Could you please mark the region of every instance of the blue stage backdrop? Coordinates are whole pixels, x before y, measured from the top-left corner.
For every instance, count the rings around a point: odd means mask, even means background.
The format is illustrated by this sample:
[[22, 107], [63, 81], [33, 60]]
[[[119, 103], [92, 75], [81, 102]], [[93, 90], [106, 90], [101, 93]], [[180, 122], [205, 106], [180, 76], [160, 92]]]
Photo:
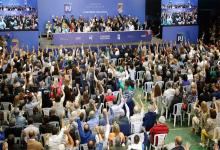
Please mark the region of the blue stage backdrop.
[[[38, 4], [39, 20], [40, 24], [39, 25], [39, 29], [40, 33], [44, 33], [45, 31], [45, 26], [46, 22], [50, 19], [52, 19], [52, 16], [60, 16], [64, 15], [68, 16], [73, 15], [77, 18], [81, 15], [86, 17], [87, 18], [97, 16], [113, 16], [118, 14], [118, 12], [119, 12], [126, 15], [136, 16], [139, 18], [140, 22], [144, 22], [145, 18], [145, 0], [38, 0]], [[64, 5], [66, 9], [66, 11], [64, 11]]]
[[189, 41], [193, 43], [196, 43], [198, 38], [199, 27], [196, 25], [192, 26], [169, 26], [163, 27], [163, 38], [162, 36], [163, 41], [167, 41], [168, 42], [173, 41], [177, 41], [177, 37], [180, 35], [183, 35], [184, 40]]

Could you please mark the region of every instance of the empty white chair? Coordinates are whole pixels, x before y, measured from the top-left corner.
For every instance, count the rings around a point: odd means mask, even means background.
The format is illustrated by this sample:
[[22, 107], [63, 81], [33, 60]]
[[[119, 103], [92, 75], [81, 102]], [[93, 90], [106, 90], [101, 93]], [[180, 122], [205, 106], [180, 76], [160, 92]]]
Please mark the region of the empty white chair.
[[49, 113], [52, 108], [42, 108], [42, 109], [44, 116], [49, 116]]
[[[182, 125], [182, 104], [184, 103], [178, 103], [173, 106], [173, 111], [172, 115], [174, 116], [174, 128], [176, 125], [176, 121], [177, 117], [180, 117], [181, 121], [181, 127]], [[170, 117], [171, 119], [171, 116]]]
[[156, 150], [157, 149], [161, 149], [164, 144], [165, 139], [167, 135], [168, 134], [157, 134], [155, 135], [154, 136], [154, 143], [152, 144], [150, 144], [150, 148], [149, 149], [151, 150], [151, 146], [152, 147]]

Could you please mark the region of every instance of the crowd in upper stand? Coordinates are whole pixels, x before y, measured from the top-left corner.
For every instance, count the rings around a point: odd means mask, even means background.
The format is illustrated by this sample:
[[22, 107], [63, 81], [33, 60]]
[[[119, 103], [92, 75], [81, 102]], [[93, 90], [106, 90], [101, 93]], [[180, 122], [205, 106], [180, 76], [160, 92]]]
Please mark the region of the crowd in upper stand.
[[137, 46], [122, 45], [117, 47], [111, 44], [105, 47], [98, 47], [94, 50], [89, 47], [75, 47], [67, 49], [60, 47], [53, 49], [43, 49], [28, 51], [21, 49], [17, 51], [7, 51], [4, 47], [0, 52], [0, 79], [1, 105], [0, 118], [1, 129], [0, 136], [4, 150], [9, 149], [15, 149], [19, 147], [38, 150], [45, 148], [51, 150], [71, 150], [83, 147], [90, 150], [113, 149], [145, 149], [153, 146], [176, 150], [189, 149], [189, 143], [185, 147], [181, 144], [183, 140], [180, 136], [176, 137], [173, 144], [163, 142], [169, 132], [166, 118], [174, 116], [174, 127], [178, 116], [189, 116], [187, 123], [192, 123], [192, 132], [201, 135], [201, 146], [208, 146], [213, 143], [215, 150], [218, 148], [219, 137], [220, 89], [219, 79], [220, 75], [220, 43], [216, 36], [212, 44], [205, 44], [201, 39], [195, 44], [185, 42], [178, 45], [174, 42], [142, 44], [142, 42]]
[[15, 6], [17, 5], [11, 6], [5, 6], [1, 5], [0, 8], [0, 13], [1, 11], [0, 18], [0, 30], [37, 30], [38, 28], [38, 19], [37, 12], [36, 8], [29, 6]]

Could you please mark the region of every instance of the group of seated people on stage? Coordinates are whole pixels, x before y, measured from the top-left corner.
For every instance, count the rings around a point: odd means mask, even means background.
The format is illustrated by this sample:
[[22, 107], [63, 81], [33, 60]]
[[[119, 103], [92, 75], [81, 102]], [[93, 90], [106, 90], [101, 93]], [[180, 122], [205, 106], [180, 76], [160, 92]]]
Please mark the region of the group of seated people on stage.
[[49, 33], [59, 33], [78, 32], [100, 32], [119, 31], [129, 31], [140, 30], [144, 30], [148, 29], [146, 24], [141, 25], [139, 21], [136, 17], [128, 16], [123, 16], [119, 14], [120, 15], [112, 17], [108, 16], [107, 18], [101, 17], [96, 17], [90, 18], [88, 19], [81, 16], [77, 19], [73, 16], [69, 17], [69, 18], [64, 15], [65, 16], [59, 17], [57, 16], [52, 18], [53, 22], [48, 21], [46, 24], [46, 32]]
[[1, 106], [0, 115], [0, 139], [3, 150], [10, 149], [26, 148], [30, 150], [40, 150], [44, 148], [51, 150], [73, 150], [79, 147], [91, 150], [120, 149], [136, 149], [141, 150], [148, 149], [151, 145], [165, 149], [180, 150], [189, 150], [189, 144], [183, 147], [181, 135], [176, 137], [173, 144], [164, 143], [170, 128], [167, 124], [166, 117], [179, 112], [191, 115], [189, 122], [192, 122], [192, 131], [201, 135], [201, 146], [205, 146], [213, 142], [215, 150], [217, 150], [220, 138], [219, 132], [220, 94], [220, 42], [216, 41], [214, 45], [206, 45], [201, 40], [196, 44], [191, 44], [187, 42], [177, 45], [173, 43], [151, 43], [146, 46], [142, 43], [135, 47], [123, 45], [117, 48], [112, 45], [94, 50], [85, 47], [66, 49], [62, 48], [27, 51], [22, 50], [16, 51], [8, 51], [4, 49], [0, 51], [0, 91], [1, 97], [0, 102]]

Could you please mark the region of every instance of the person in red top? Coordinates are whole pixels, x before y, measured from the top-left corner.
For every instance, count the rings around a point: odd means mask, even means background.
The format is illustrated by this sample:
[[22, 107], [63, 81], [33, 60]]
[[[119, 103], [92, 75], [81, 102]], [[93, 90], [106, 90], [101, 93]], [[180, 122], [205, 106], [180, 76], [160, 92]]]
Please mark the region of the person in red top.
[[112, 93], [111, 89], [108, 89], [107, 91], [107, 95], [105, 97], [105, 101], [108, 102], [113, 102], [116, 98]]
[[154, 142], [154, 136], [157, 134], [168, 134], [169, 130], [168, 126], [165, 124], [166, 119], [165, 118], [164, 116], [160, 116], [159, 119], [158, 123], [153, 126], [150, 130], [150, 141], [152, 145]]

